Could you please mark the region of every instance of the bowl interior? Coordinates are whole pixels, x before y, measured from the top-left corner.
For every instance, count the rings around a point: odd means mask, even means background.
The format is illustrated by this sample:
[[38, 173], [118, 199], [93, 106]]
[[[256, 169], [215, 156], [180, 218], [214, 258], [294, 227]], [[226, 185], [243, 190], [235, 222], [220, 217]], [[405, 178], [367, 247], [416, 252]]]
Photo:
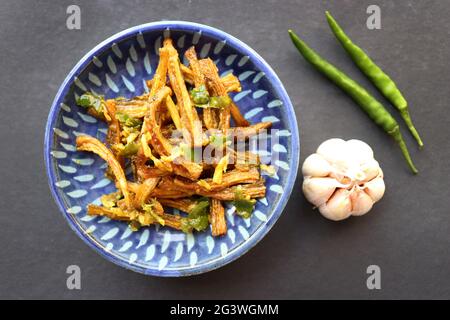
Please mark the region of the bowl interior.
[[[149, 25], [124, 32], [105, 41], [84, 57], [67, 78], [54, 102], [47, 126], [46, 145], [46, 156], [49, 179], [55, 199], [72, 227], [82, 239], [108, 259], [118, 264], [146, 274], [169, 276], [187, 275], [204, 272], [218, 267], [237, 258], [253, 246], [270, 228], [279, 216], [291, 191], [297, 168], [299, 155], [297, 125], [290, 101], [276, 75], [252, 50], [237, 40], [215, 29], [193, 24], [166, 23], [162, 25]], [[174, 39], [174, 44], [181, 54], [193, 44], [200, 58], [211, 57], [216, 63], [222, 76], [231, 71], [241, 80], [242, 92], [231, 95], [249, 122], [272, 121], [274, 130], [268, 147], [259, 147], [259, 155], [268, 159], [276, 154], [278, 160], [271, 164], [278, 170], [274, 177], [266, 176], [267, 193], [265, 198], [258, 200], [252, 217], [245, 220], [233, 214], [234, 208], [228, 204], [226, 212], [228, 231], [224, 237], [213, 238], [210, 231], [188, 235], [168, 228], [148, 227], [133, 233], [125, 223], [110, 220], [106, 218], [87, 216], [85, 208], [90, 203], [99, 203], [100, 196], [115, 190], [114, 184], [104, 177], [105, 162], [94, 154], [75, 151], [75, 139], [78, 134], [89, 134], [104, 141], [106, 130], [106, 125], [90, 116], [75, 104], [76, 97], [89, 90], [109, 98], [120, 96], [129, 97], [141, 94], [147, 90], [145, 80], [152, 78], [158, 62], [158, 50], [165, 36]]]

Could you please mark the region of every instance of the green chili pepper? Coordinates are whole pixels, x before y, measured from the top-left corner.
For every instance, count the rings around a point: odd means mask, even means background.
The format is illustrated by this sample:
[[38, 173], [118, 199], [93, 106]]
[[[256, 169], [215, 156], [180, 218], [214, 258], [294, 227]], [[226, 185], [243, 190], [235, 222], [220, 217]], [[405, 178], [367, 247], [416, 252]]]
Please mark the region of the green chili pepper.
[[347, 36], [343, 30], [327, 10], [326, 12], [327, 21], [330, 27], [336, 37], [358, 67], [370, 80], [378, 89], [399, 111], [411, 133], [416, 140], [420, 147], [422, 147], [423, 143], [418, 133], [413, 124], [409, 114], [407, 102], [394, 82], [381, 68], [377, 66], [369, 56]]
[[415, 167], [412, 161], [405, 143], [400, 132], [398, 123], [396, 121], [380, 102], [373, 97], [368, 91], [333, 65], [320, 56], [304, 42], [291, 30], [288, 31], [292, 41], [302, 56], [318, 70], [350, 96], [368, 115], [371, 119], [395, 140], [398, 144], [409, 166], [413, 173], [419, 172]]
[[187, 217], [183, 217], [181, 221], [181, 228], [183, 232], [187, 233], [191, 233], [194, 228], [197, 231], [201, 231], [206, 229], [209, 225], [209, 220], [208, 216], [209, 212], [209, 200], [206, 198], [200, 198], [197, 203], [195, 207], [190, 211]]
[[232, 202], [236, 209], [236, 213], [245, 219], [250, 218], [252, 213], [253, 212], [256, 201], [255, 199], [251, 199], [250, 196], [246, 196], [243, 192], [241, 187], [238, 187], [235, 192], [235, 197], [233, 201]]
[[86, 108], [92, 108], [94, 109], [96, 113], [101, 114], [103, 111], [104, 104], [105, 104], [103, 96], [99, 96], [95, 94], [90, 92], [87, 92], [78, 97], [75, 103], [79, 106]]
[[201, 85], [197, 88], [195, 88], [190, 91], [190, 95], [195, 105], [205, 105], [209, 103], [210, 98], [209, 94], [204, 85]]
[[131, 117], [124, 113], [116, 112], [115, 116], [117, 120], [123, 124], [125, 126], [130, 127], [134, 127], [139, 126], [142, 124], [142, 120], [140, 119]]
[[140, 143], [135, 142], [131, 142], [127, 144], [126, 144], [123, 149], [119, 152], [119, 155], [125, 157], [130, 157], [134, 155], [138, 152], [140, 145]]
[[209, 107], [213, 108], [217, 108], [221, 109], [226, 107], [231, 104], [231, 99], [229, 96], [225, 95], [226, 96], [217, 96], [211, 97], [209, 103]]

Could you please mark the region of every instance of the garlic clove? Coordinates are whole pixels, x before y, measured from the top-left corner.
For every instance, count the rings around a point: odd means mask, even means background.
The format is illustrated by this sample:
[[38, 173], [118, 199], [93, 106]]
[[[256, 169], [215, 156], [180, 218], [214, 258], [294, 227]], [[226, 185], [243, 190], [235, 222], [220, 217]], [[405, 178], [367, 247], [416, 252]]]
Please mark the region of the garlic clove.
[[355, 139], [351, 139], [346, 142], [346, 146], [348, 154], [351, 159], [359, 164], [365, 163], [366, 162], [374, 158], [374, 154], [372, 148], [366, 143], [360, 140]]
[[342, 186], [339, 182], [332, 178], [320, 177], [305, 177], [303, 184], [303, 192], [307, 200], [315, 206], [318, 207], [327, 201], [334, 192], [336, 188]]
[[365, 181], [369, 181], [380, 175], [381, 171], [378, 161], [377, 161], [373, 158], [361, 165], [361, 170], [364, 174], [364, 179], [360, 179], [360, 181], [365, 180]]
[[334, 221], [338, 221], [343, 220], [347, 218], [351, 215], [352, 207], [350, 196], [350, 192], [345, 189], [338, 189], [333, 195], [326, 203], [322, 204], [319, 208], [320, 213], [326, 218]]
[[374, 201], [373, 201], [371, 197], [363, 191], [359, 190], [355, 190], [351, 195], [352, 207], [352, 212], [351, 214], [355, 216], [360, 216], [365, 214], [369, 211], [370, 211], [373, 206]]
[[312, 154], [306, 158], [302, 167], [302, 170], [303, 176], [326, 177], [332, 172], [333, 169], [329, 162], [326, 160], [320, 155], [315, 153], [316, 154]]
[[379, 201], [383, 196], [385, 191], [385, 185], [384, 181], [382, 177], [382, 172], [381, 175], [364, 184], [364, 191], [369, 195], [371, 199], [375, 202]]
[[331, 163], [335, 163], [339, 161], [340, 159], [345, 158], [345, 150], [346, 142], [343, 140], [338, 138], [335, 138], [327, 140], [320, 145], [317, 150], [316, 153], [321, 155], [323, 158]]

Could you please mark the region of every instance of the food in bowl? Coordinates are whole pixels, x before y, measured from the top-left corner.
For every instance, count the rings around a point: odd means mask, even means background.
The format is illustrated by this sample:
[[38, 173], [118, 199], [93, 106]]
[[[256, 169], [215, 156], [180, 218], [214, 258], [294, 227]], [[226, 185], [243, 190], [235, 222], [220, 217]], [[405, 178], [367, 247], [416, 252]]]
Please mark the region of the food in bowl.
[[[265, 197], [266, 188], [260, 170], [270, 172], [274, 169], [261, 163], [257, 154], [248, 149], [248, 140], [272, 126], [271, 121], [261, 122], [251, 125], [243, 116], [238, 107], [227, 94], [231, 92], [239, 92], [241, 88], [239, 79], [230, 73], [220, 77], [218, 69], [211, 58], [198, 59], [194, 46], [184, 52], [188, 65], [181, 64], [179, 55], [170, 38], [166, 38], [159, 50], [159, 63], [153, 78], [146, 81], [148, 92], [130, 99], [119, 97], [108, 99], [91, 92], [86, 92], [77, 99], [77, 104], [86, 109], [89, 114], [107, 123], [108, 129], [105, 143], [89, 135], [79, 135], [76, 140], [77, 150], [95, 153], [107, 162], [106, 176], [115, 182], [118, 191], [101, 196], [101, 205], [89, 204], [87, 208], [88, 216], [103, 216], [128, 223], [133, 230], [156, 224], [187, 232], [202, 231], [211, 226], [212, 236], [226, 235], [227, 227], [223, 202], [231, 201], [234, 205], [237, 214], [248, 219], [254, 210], [255, 198]], [[168, 214], [164, 207], [174, 208], [187, 214]], [[129, 167], [131, 172], [128, 178], [125, 172]]]

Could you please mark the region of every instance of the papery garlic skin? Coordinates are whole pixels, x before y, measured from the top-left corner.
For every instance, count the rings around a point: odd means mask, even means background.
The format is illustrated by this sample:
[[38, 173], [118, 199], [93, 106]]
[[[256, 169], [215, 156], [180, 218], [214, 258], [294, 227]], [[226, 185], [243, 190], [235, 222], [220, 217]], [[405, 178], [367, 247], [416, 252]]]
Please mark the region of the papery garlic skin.
[[373, 151], [369, 145], [362, 141], [354, 139], [346, 141], [334, 137], [322, 143], [315, 153], [306, 158], [303, 164], [302, 171], [304, 176], [303, 187], [303, 192], [307, 200], [319, 209], [320, 213], [325, 217], [331, 220], [337, 221], [345, 219], [353, 215], [358, 216], [366, 214], [372, 208], [374, 203], [378, 201], [384, 196], [385, 188], [383, 173], [378, 163], [374, 158]]

